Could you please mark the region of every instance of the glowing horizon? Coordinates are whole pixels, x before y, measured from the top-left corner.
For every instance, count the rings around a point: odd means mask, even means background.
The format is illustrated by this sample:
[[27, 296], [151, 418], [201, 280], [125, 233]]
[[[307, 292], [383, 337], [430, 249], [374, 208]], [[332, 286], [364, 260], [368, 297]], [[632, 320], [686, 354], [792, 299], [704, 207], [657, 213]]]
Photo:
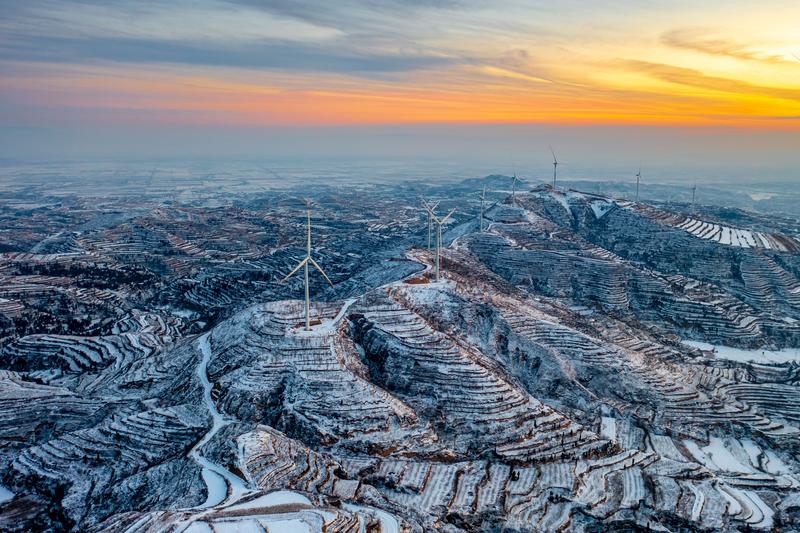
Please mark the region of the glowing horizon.
[[0, 83], [5, 119], [25, 123], [25, 111], [47, 112], [49, 121], [72, 120], [76, 114], [90, 121], [247, 125], [306, 125], [444, 123], [712, 124], [800, 130], [800, 58], [800, 6], [795, 2], [760, 3], [757, 12], [749, 2], [712, 2], [701, 8], [682, 2], [644, 7], [631, 3], [566, 2], [565, 7], [509, 2], [493, 7], [481, 2], [417, 1], [408, 9], [399, 2], [343, 2], [338, 11], [311, 3], [206, 2], [174, 5], [76, 2], [66, 1], [12, 8], [10, 17], [1, 25], [0, 60], [5, 75]]

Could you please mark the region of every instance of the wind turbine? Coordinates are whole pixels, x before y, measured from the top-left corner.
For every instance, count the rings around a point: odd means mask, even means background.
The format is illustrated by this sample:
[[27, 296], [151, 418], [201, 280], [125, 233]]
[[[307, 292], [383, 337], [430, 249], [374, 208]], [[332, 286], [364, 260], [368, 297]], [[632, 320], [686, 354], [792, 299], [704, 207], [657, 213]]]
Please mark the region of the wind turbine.
[[280, 283], [284, 283], [302, 267], [304, 268], [305, 292], [305, 330], [310, 330], [310, 304], [309, 281], [309, 263], [315, 267], [322, 275], [329, 284], [333, 286], [332, 282], [323, 270], [311, 256], [311, 235], [310, 208], [307, 212], [307, 254], [305, 258], [301, 260], [298, 264]]
[[635, 200], [637, 204], [639, 201], [639, 187], [641, 176], [641, 167], [639, 167], [639, 168], [636, 175], [636, 195]]
[[431, 249], [431, 243], [432, 221], [432, 211], [436, 209], [441, 201], [437, 201], [430, 205], [422, 198], [422, 203], [424, 208], [428, 211], [428, 233], [427, 248], [429, 252]]
[[692, 190], [692, 205], [693, 207], [695, 203], [696, 191], [697, 187], [696, 184], [694, 184]]
[[550, 149], [553, 156], [553, 164], [554, 168], [553, 181], [553, 188], [554, 190], [556, 186], [557, 170], [558, 161], [557, 160], [556, 155], [553, 150], [552, 146], [550, 146]]
[[486, 192], [486, 186], [484, 186], [483, 190], [480, 197], [481, 202], [480, 207], [480, 232], [483, 232], [484, 222], [484, 207]]
[[516, 177], [516, 172], [514, 171], [512, 179], [512, 204], [516, 206], [515, 193], [516, 187], [516, 183], [518, 180], [517, 175]]
[[436, 259], [435, 262], [435, 279], [437, 283], [439, 281], [440, 261], [440, 253], [442, 238], [442, 225], [448, 220], [455, 210], [453, 209], [443, 218], [440, 220], [430, 208], [426, 207], [430, 215], [437, 225]]

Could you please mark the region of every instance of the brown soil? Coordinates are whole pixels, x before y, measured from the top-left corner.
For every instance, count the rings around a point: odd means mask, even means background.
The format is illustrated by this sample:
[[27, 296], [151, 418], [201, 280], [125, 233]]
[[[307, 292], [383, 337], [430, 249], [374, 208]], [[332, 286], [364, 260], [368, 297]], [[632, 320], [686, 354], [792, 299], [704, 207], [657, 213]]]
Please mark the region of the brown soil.
[[[309, 325], [310, 327], [322, 324], [321, 320], [317, 319], [313, 319], [309, 321]], [[305, 321], [298, 323], [294, 326], [294, 328], [301, 329], [305, 327]]]

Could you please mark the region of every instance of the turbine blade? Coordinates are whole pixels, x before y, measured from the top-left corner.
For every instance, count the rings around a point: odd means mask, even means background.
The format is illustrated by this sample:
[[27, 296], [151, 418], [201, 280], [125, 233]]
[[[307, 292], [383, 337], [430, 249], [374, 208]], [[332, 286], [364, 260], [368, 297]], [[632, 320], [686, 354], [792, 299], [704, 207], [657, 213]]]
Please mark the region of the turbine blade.
[[282, 279], [279, 283], [283, 283], [287, 280], [301, 268], [308, 262], [310, 258], [308, 256], [300, 262], [293, 270]]
[[451, 216], [454, 213], [455, 209], [452, 209], [439, 223], [439, 225], [441, 225], [445, 223]]
[[550, 146], [551, 154], [553, 155], [554, 163], [558, 163], [556, 156], [552, 147], [553, 146]]
[[426, 207], [426, 209], [433, 220], [437, 222], [438, 223], [440, 223], [438, 218], [432, 210]]
[[425, 210], [429, 212], [435, 219], [437, 217], [433, 211], [439, 206], [440, 201], [435, 201], [432, 205], [423, 199], [422, 198], [422, 203]]
[[331, 286], [333, 286], [332, 282], [322, 268], [310, 257], [308, 257], [308, 259], [313, 266], [321, 273]]

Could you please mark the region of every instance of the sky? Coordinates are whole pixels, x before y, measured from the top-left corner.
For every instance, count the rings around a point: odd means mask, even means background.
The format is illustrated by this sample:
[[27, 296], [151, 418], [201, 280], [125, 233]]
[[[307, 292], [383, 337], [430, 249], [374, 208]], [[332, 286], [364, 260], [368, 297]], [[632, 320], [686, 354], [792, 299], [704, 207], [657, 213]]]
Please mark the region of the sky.
[[755, 172], [758, 168], [772, 177], [800, 179], [800, 6], [796, 0], [635, 0], [297, 0], [173, 0], [169, 2], [106, 0], [0, 0], [0, 158], [20, 160], [39, 158], [272, 157], [352, 157], [439, 158], [513, 165], [545, 165], [550, 157], [549, 144], [578, 172], [629, 166], [643, 159], [662, 170], [674, 167]]

